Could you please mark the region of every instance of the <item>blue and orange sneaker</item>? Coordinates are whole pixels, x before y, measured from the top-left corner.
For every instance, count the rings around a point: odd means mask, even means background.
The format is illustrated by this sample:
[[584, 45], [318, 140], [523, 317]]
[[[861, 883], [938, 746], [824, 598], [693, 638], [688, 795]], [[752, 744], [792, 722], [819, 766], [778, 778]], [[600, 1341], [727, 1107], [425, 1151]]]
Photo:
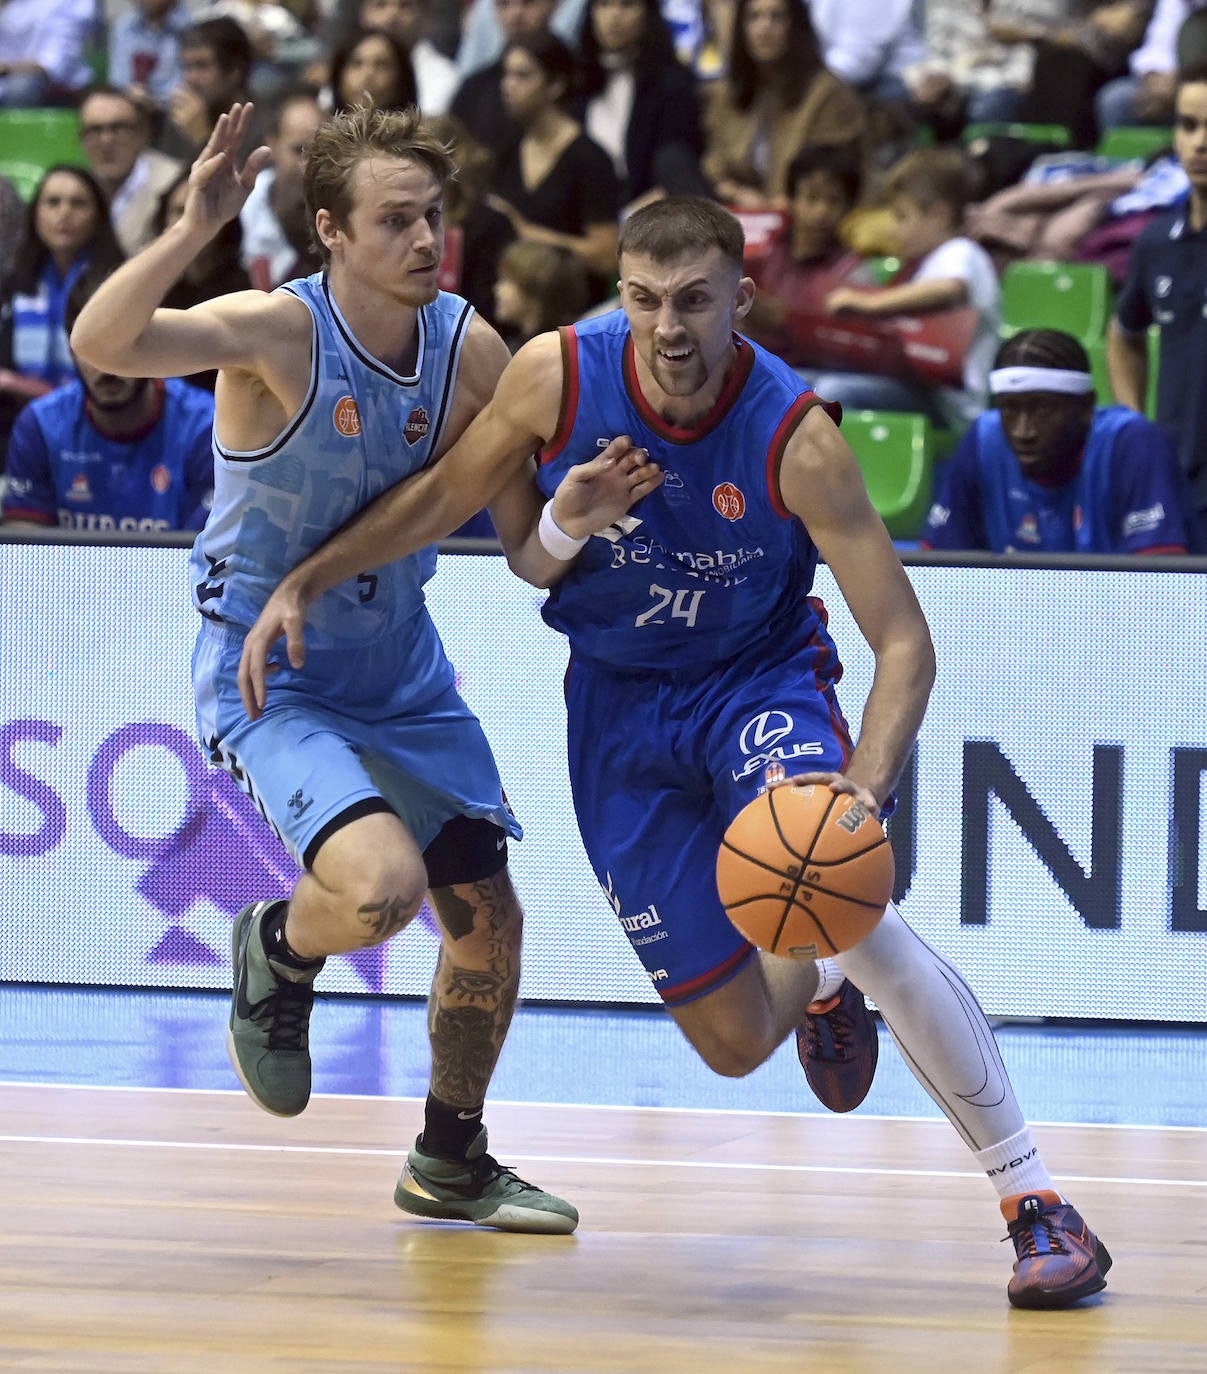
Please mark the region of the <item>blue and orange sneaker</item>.
[[1008, 1239], [1014, 1243], [1017, 1257], [1008, 1290], [1009, 1303], [1020, 1308], [1054, 1309], [1067, 1307], [1107, 1286], [1105, 1276], [1112, 1264], [1111, 1256], [1075, 1209], [1054, 1192], [1045, 1190], [1033, 1193], [1017, 1195], [1001, 1200], [1001, 1210], [1008, 1224]]
[[865, 1099], [873, 1081], [878, 1059], [878, 1035], [875, 1022], [859, 989], [847, 979], [837, 995], [824, 1002], [810, 1004], [796, 1034], [798, 1055], [810, 1087], [820, 1102], [834, 1113], [850, 1112]]

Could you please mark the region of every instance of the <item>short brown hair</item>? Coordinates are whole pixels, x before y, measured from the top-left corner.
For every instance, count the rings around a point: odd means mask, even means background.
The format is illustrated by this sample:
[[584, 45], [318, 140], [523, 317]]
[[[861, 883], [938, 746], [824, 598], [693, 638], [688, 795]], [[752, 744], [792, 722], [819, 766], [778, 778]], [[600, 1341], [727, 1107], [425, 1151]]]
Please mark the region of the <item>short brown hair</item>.
[[956, 150], [924, 148], [908, 153], [891, 167], [885, 178], [884, 189], [889, 198], [906, 198], [925, 211], [937, 204], [946, 205], [950, 211], [953, 222], [959, 222], [969, 201], [971, 189], [968, 164], [963, 154]]
[[[415, 105], [399, 111], [357, 106], [333, 116], [319, 128], [309, 148], [304, 175], [304, 193], [309, 220], [313, 224], [318, 210], [325, 209], [338, 224], [345, 225], [353, 207], [352, 179], [360, 162], [374, 154], [417, 163], [429, 169], [442, 188], [456, 175], [453, 160], [445, 145], [426, 128]], [[320, 241], [317, 246], [325, 264], [329, 259], [328, 249]]]
[[618, 247], [618, 259], [629, 253], [645, 255], [659, 263], [667, 262], [689, 253], [702, 252], [715, 248], [740, 269], [743, 263], [745, 246], [744, 233], [736, 217], [716, 201], [699, 196], [672, 196], [646, 205], [629, 216], [622, 227]]
[[574, 253], [565, 247], [515, 239], [502, 253], [498, 265], [498, 277], [512, 282], [531, 299], [539, 303], [540, 317], [536, 331], [540, 333], [574, 321], [586, 310], [590, 300], [589, 283], [585, 267]]

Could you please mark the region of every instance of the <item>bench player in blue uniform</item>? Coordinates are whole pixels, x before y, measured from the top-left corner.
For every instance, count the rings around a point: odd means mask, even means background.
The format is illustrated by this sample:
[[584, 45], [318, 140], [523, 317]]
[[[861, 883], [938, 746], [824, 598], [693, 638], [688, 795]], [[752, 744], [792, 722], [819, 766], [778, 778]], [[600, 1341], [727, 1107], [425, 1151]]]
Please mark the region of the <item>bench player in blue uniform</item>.
[[983, 412], [966, 432], [946, 470], [922, 537], [923, 547], [949, 550], [980, 549], [995, 552], [1185, 554], [1198, 539], [1192, 496], [1171, 441], [1155, 423], [1123, 406], [1096, 406], [1089, 358], [1079, 341], [1063, 331], [1030, 328], [1014, 335], [1000, 347], [989, 384], [997, 408]]
[[[178, 379], [129, 378], [112, 376], [77, 360], [79, 377], [28, 403], [17, 416], [6, 451], [7, 478], [2, 517], [5, 523], [25, 523], [85, 531], [159, 531], [199, 529], [207, 518], [213, 491], [212, 435], [213, 395]], [[99, 271], [87, 271], [76, 280], [66, 302], [65, 323], [69, 330], [84, 303], [105, 276]]]
[[[788, 1036], [819, 989], [816, 967], [762, 956], [748, 947], [723, 915], [713, 880], [716, 847], [730, 819], [765, 785], [820, 780], [879, 812], [914, 746], [934, 677], [934, 652], [921, 610], [834, 419], [786, 366], [733, 331], [752, 301], [739, 224], [711, 201], [682, 198], [650, 204], [626, 220], [619, 245], [622, 311], [534, 340], [516, 354], [488, 407], [440, 464], [388, 493], [281, 583], [248, 637], [239, 679], [250, 714], [265, 707], [265, 662], [283, 632], [290, 664], [306, 661], [303, 627], [314, 596], [356, 567], [401, 556], [455, 526], [483, 496], [516, 571], [552, 588], [544, 616], [569, 636], [569, 752], [576, 807], [588, 855], [675, 1021], [708, 1064], [728, 1076], [751, 1072]], [[1019, 1109], [984, 1013], [959, 973], [915, 934], [891, 906], [873, 932], [836, 962], [876, 1002], [907, 1062], [959, 1132], [996, 1188], [1018, 1259], [1007, 1293], [1016, 1306], [1065, 1307], [1103, 1287], [1110, 1255], [1054, 1185]], [[808, 595], [818, 554], [825, 558], [876, 658], [874, 680], [853, 751], [834, 694], [839, 664], [821, 606]]]
[[253, 722], [243, 714], [235, 679], [244, 634], [282, 575], [385, 488], [438, 459], [490, 395], [510, 355], [499, 338], [462, 299], [438, 291], [443, 190], [453, 168], [447, 150], [418, 124], [418, 112], [352, 111], [325, 124], [311, 143], [304, 183], [326, 270], [270, 293], [241, 292], [179, 312], [157, 308], [174, 279], [244, 203], [268, 150], [256, 150], [240, 170], [234, 160], [253, 111], [236, 105], [219, 123], [192, 170], [184, 218], [103, 286], [77, 320], [73, 341], [82, 358], [116, 373], [161, 375], [219, 368], [214, 431], [216, 487], [213, 511], [195, 545], [191, 565], [194, 600], [202, 619], [193, 662], [200, 737], [209, 756], [244, 785], [304, 868], [289, 901], [252, 903], [235, 919], [229, 1047], [236, 1071], [253, 1100], [270, 1112], [291, 1116], [305, 1108], [311, 1085], [308, 1027], [315, 980], [325, 956], [383, 943], [413, 919], [430, 887], [443, 938], [428, 1011], [433, 1073], [422, 1134], [408, 1156], [394, 1199], [407, 1212], [521, 1231], [567, 1233], [579, 1220], [573, 1206], [525, 1182], [487, 1153], [482, 1103], [517, 997], [522, 914], [507, 872], [507, 838], [520, 836], [481, 726], [462, 700], [422, 594], [436, 561], [430, 546], [375, 572], [364, 569], [315, 605], [307, 666], [282, 673], [272, 709]]

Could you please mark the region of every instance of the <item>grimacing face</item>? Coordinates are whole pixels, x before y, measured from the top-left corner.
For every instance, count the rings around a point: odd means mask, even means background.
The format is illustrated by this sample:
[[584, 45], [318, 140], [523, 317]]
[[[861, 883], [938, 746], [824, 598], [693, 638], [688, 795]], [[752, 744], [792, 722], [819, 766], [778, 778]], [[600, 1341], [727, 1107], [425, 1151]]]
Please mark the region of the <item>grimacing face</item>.
[[[667, 398], [698, 398], [700, 410], [706, 409], [718, 395], [734, 353], [733, 332], [736, 321], [746, 316], [753, 298], [753, 283], [715, 247], [703, 253], [690, 252], [663, 264], [643, 254], [627, 253], [621, 258], [621, 297], [640, 368]], [[646, 396], [655, 406], [657, 398]]]

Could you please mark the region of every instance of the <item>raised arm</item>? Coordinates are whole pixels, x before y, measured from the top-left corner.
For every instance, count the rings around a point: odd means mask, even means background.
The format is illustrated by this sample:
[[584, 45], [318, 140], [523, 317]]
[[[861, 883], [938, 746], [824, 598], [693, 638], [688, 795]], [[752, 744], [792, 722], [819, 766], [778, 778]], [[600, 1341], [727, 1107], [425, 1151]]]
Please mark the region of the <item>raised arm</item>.
[[803, 521], [834, 576], [848, 606], [875, 657], [873, 685], [866, 703], [857, 745], [844, 774], [848, 790], [877, 811], [894, 786], [914, 746], [935, 677], [935, 657], [929, 630], [911, 585], [881, 521], [870, 502], [854, 454], [830, 418], [816, 406], [806, 416], [789, 445], [779, 474], [782, 500]]
[[190, 171], [188, 196], [181, 219], [138, 255], [118, 269], [85, 304], [72, 331], [72, 347], [83, 360], [114, 374], [129, 376], [178, 376], [201, 370], [246, 365], [253, 361], [256, 343], [248, 319], [264, 298], [261, 293], [243, 293], [185, 311], [159, 310], [164, 295], [196, 255], [240, 209], [270, 156], [268, 148], [257, 149], [239, 169], [234, 156], [254, 110], [251, 105], [237, 105], [219, 118], [210, 138]]
[[[513, 566], [530, 581], [552, 580], [549, 556], [538, 551], [537, 522], [541, 507], [530, 464], [533, 453], [555, 433], [562, 405], [563, 362], [558, 334], [540, 335], [519, 351], [502, 372], [490, 400], [438, 461], [387, 490], [298, 566], [278, 585], [245, 640], [238, 679], [245, 710], [254, 720], [264, 708], [268, 654], [283, 634], [290, 663], [297, 668], [305, 662], [304, 627], [307, 608], [319, 595], [351, 577], [399, 559], [449, 534], [511, 484], [509, 497], [498, 504], [502, 538]], [[601, 519], [580, 480], [562, 499], [569, 536], [576, 537], [606, 525], [612, 516]], [[629, 494], [622, 509], [658, 484], [655, 478], [641, 485], [649, 470], [636, 459], [625, 466]], [[479, 389], [489, 362], [479, 361], [477, 350], [486, 351], [485, 341], [474, 344], [475, 356], [463, 361], [471, 394]], [[586, 467], [600, 473], [631, 447], [627, 436], [621, 436]]]

